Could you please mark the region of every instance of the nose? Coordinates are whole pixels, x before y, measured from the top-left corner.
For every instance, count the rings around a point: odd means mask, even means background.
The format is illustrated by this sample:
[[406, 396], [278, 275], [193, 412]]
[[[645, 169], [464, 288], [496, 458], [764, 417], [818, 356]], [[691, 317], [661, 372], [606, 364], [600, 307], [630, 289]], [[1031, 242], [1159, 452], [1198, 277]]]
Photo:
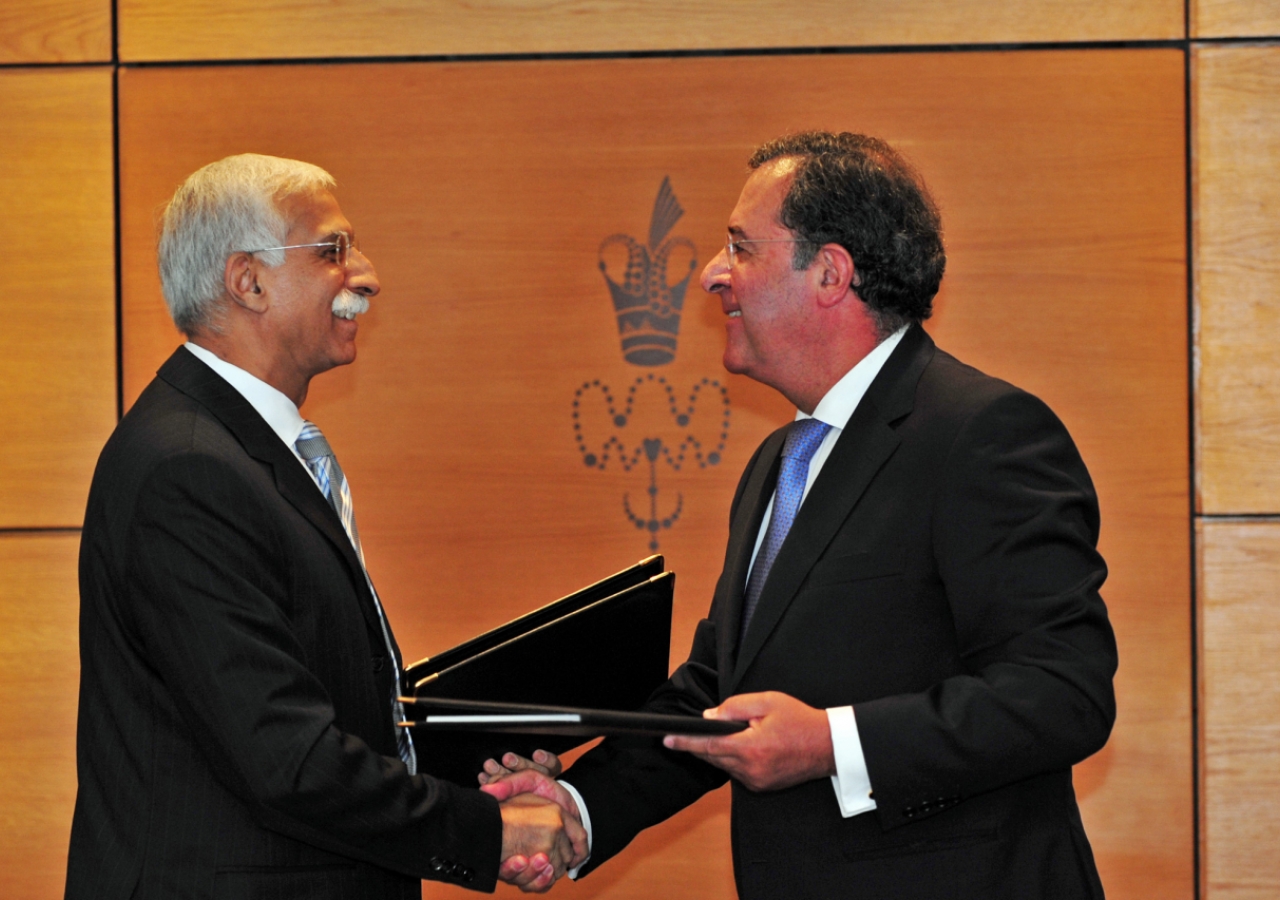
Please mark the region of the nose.
[[730, 270], [727, 247], [722, 247], [719, 253], [708, 262], [701, 275], [701, 285], [704, 291], [711, 293], [729, 288], [729, 274]]
[[370, 260], [358, 249], [353, 247], [348, 252], [345, 287], [350, 290], [368, 297], [376, 296], [380, 291], [380, 284], [375, 270]]

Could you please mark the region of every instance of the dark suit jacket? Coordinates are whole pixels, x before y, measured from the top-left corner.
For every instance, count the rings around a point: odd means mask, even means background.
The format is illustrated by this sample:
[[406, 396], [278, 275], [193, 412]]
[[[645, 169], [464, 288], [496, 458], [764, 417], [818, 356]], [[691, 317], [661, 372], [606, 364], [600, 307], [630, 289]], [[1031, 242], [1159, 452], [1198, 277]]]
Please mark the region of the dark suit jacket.
[[[853, 704], [877, 811], [843, 819], [828, 778], [779, 791], [754, 793], [734, 783], [732, 821], [735, 872], [741, 897], [753, 898], [1101, 898], [1102, 890], [1073, 793], [1070, 767], [1104, 745], [1114, 719], [1115, 643], [1099, 591], [1107, 570], [1095, 549], [1099, 523], [1096, 497], [1084, 464], [1061, 422], [1037, 398], [957, 362], [914, 325], [897, 347], [859, 405], [812, 487], [774, 564], [742, 647], [737, 639], [747, 569], [762, 517], [775, 485], [785, 428], [768, 437], [747, 466], [733, 499], [728, 550], [709, 616], [698, 626], [690, 658], [650, 700], [652, 709], [696, 714], [731, 695], [776, 689], [821, 709]], [[591, 868], [618, 852], [638, 831], [667, 817], [725, 781], [724, 772], [651, 741], [616, 739], [585, 755], [564, 777], [583, 794], [594, 828]]]
[[394, 677], [370, 591], [342, 524], [297, 459], [238, 392], [185, 349], [176, 351], [122, 421], [102, 452], [91, 488], [81, 544], [81, 681], [77, 745], [79, 787], [72, 829], [66, 891], [67, 898], [418, 898], [423, 876], [493, 890], [503, 830], [496, 802], [481, 793], [409, 773], [397, 755], [390, 703]]

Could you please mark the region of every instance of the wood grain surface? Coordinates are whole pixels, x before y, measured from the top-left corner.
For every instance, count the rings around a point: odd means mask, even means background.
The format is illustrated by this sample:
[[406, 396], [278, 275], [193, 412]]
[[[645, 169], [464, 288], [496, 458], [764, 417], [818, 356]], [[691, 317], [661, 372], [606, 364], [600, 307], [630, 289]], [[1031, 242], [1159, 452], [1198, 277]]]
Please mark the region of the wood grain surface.
[[[1105, 591], [1121, 643], [1120, 719], [1109, 747], [1078, 769], [1077, 789], [1110, 897], [1191, 897], [1192, 859], [1183, 55], [1158, 49], [854, 56], [138, 69], [121, 74], [121, 127], [125, 390], [131, 400], [179, 340], [162, 309], [153, 259], [155, 210], [190, 170], [229, 153], [251, 150], [307, 159], [327, 167], [385, 289], [362, 324], [360, 361], [316, 380], [304, 413], [324, 427], [350, 475], [371, 570], [408, 654], [435, 652], [648, 553], [649, 534], [627, 519], [624, 500], [645, 515], [651, 473], [643, 455], [627, 470], [615, 446], [604, 470], [587, 463], [613, 437], [634, 456], [646, 438], [687, 451], [678, 471], [661, 456], [655, 464], [658, 518], [680, 517], [656, 536], [678, 578], [672, 661], [681, 660], [719, 572], [733, 484], [757, 442], [794, 412], [767, 388], [723, 373], [720, 308], [690, 286], [674, 361], [649, 369], [624, 361], [601, 263], [617, 278], [621, 261], [601, 242], [617, 233], [645, 243], [656, 193], [666, 177], [684, 211], [670, 235], [691, 241], [697, 269], [718, 250], [754, 144], [793, 128], [857, 129], [889, 138], [916, 159], [942, 205], [951, 262], [931, 330], [947, 350], [1045, 397], [1071, 429], [1097, 482], [1103, 509], [1103, 550], [1113, 571]], [[723, 798], [713, 797], [644, 838], [640, 847], [570, 891], [584, 897], [730, 896]], [[699, 466], [687, 434], [709, 446], [719, 440], [718, 385], [728, 388], [730, 424], [718, 461]], [[689, 253], [671, 249], [667, 279], [684, 277]], [[575, 442], [574, 397], [585, 444]]]
[[1108, 0], [812, 0], [806, 3], [765, 0], [684, 3], [673, 0], [524, 0], [476, 3], [463, 0], [337, 0], [303, 5], [289, 0], [119, 0], [120, 58], [125, 61], [237, 59], [739, 48], [1165, 39], [1185, 36], [1182, 0], [1141, 0], [1119, 4]]
[[1280, 160], [1280, 47], [1197, 47], [1194, 53], [1195, 279], [1198, 317], [1196, 338], [1197, 474], [1199, 512], [1209, 514], [1280, 512], [1280, 356], [1280, 308], [1274, 300], [1280, 291], [1280, 181], [1275, 177]]
[[79, 526], [96, 455], [116, 422], [115, 289], [111, 71], [106, 68], [0, 70], [0, 105], [8, 138], [0, 141], [0, 244], [11, 263], [6, 274], [6, 327], [0, 330], [0, 411], [5, 424], [0, 434], [0, 527]]
[[1190, 0], [1191, 38], [1232, 37], [1257, 37], [1280, 36], [1280, 5], [1272, 0]]
[[1280, 605], [1277, 601], [1277, 587], [1280, 583], [1280, 521], [1204, 521], [1198, 525], [1201, 676], [1203, 897], [1207, 900], [1268, 900], [1280, 894], [1280, 858], [1275, 851], [1280, 838], [1280, 774], [1275, 763], [1280, 747]]
[[0, 4], [0, 64], [27, 63], [63, 63], [108, 62], [112, 60], [111, 34], [112, 0], [14, 0]]
[[4, 806], [0, 818], [0, 896], [24, 900], [51, 900], [62, 897], [71, 819], [76, 789], [75, 730], [78, 678], [76, 557], [80, 538], [74, 534], [34, 535], [0, 534], [0, 797]]

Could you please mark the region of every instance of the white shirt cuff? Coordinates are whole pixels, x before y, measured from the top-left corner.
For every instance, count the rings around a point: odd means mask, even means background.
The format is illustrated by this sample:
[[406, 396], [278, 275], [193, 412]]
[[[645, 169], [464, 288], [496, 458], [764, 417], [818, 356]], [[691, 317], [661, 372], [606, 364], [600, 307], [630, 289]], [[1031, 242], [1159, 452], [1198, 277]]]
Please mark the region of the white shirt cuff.
[[859, 736], [852, 706], [826, 709], [830, 728], [836, 768], [836, 774], [831, 779], [842, 816], [847, 818], [877, 809], [871, 795], [872, 789]]
[[591, 820], [585, 802], [577, 790], [570, 784], [564, 781], [556, 782], [565, 789], [572, 797], [577, 806], [580, 815], [580, 819], [587, 836], [587, 846], [588, 852], [587, 857], [581, 865], [568, 870], [566, 874], [572, 879], [576, 881], [580, 868], [589, 861], [592, 841], [592, 831]]

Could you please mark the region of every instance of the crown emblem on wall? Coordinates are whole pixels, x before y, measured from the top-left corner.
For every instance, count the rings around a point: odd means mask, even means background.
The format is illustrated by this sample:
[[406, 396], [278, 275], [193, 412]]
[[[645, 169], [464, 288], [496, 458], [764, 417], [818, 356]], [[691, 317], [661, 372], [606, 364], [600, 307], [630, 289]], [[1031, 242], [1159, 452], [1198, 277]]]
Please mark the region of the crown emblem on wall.
[[[626, 234], [614, 234], [604, 239], [599, 250], [599, 267], [609, 288], [615, 310], [623, 355], [627, 362], [642, 366], [662, 366], [675, 358], [682, 309], [688, 284], [697, 265], [695, 245], [685, 237], [666, 238], [684, 211], [671, 189], [669, 177], [664, 177], [656, 198], [651, 219], [647, 245]], [[627, 263], [621, 283], [610, 276], [605, 258], [606, 249], [614, 245], [623, 245], [627, 252]], [[673, 284], [668, 281], [667, 271], [670, 254], [678, 247], [687, 248], [691, 258], [683, 278]]]

